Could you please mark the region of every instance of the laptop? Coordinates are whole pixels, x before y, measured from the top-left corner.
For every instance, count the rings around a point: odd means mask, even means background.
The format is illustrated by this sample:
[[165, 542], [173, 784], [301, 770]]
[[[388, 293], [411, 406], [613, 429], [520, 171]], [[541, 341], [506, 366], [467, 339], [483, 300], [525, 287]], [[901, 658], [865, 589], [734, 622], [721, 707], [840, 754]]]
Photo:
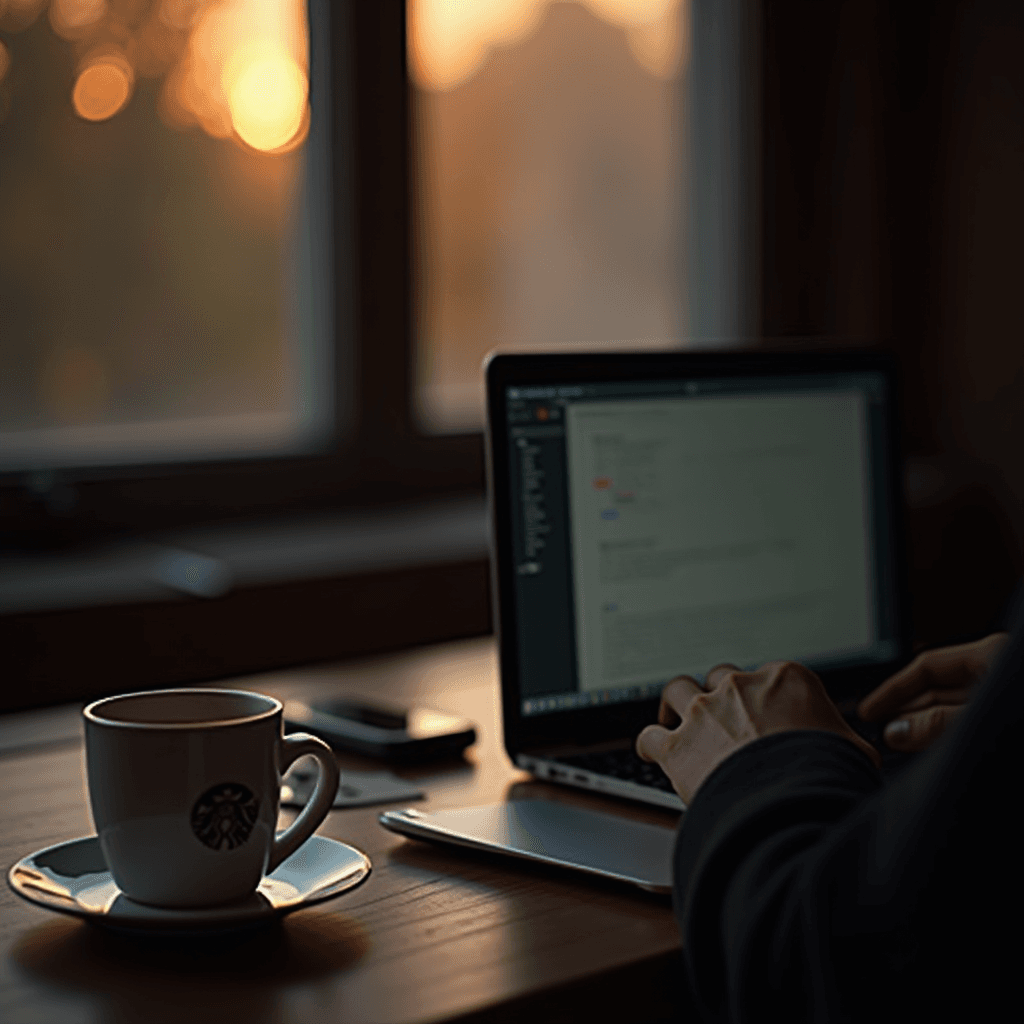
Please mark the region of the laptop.
[[539, 778], [669, 808], [686, 809], [659, 766], [641, 761], [633, 749], [638, 732], [656, 719], [661, 689], [675, 675], [702, 676], [723, 661], [748, 669], [777, 658], [797, 660], [818, 671], [829, 693], [859, 732], [879, 741], [852, 713], [857, 700], [910, 658], [902, 548], [895, 383], [892, 362], [878, 353], [671, 352], [654, 353], [497, 354], [486, 363], [488, 475], [492, 533], [492, 581], [499, 647], [505, 747], [514, 763]]

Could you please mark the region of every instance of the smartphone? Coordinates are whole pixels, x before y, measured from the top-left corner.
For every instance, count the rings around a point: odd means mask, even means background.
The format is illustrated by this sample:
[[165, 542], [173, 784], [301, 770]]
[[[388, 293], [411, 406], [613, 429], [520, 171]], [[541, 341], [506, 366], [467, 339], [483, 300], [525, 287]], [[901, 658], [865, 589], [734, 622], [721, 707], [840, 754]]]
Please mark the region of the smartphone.
[[458, 756], [477, 739], [475, 726], [468, 720], [452, 714], [423, 706], [404, 707], [349, 697], [337, 697], [305, 702], [289, 701], [284, 708], [286, 731], [305, 731], [322, 738], [334, 748], [392, 762], [411, 763]]

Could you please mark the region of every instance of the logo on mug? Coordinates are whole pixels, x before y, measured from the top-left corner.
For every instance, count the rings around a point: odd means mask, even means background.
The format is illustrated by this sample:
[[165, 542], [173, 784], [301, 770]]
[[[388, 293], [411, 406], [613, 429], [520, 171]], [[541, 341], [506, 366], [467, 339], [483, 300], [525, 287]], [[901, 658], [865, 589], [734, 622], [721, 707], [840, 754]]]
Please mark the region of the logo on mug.
[[239, 783], [222, 783], [207, 790], [196, 802], [191, 813], [191, 823], [193, 831], [199, 840], [213, 850], [234, 849], [242, 845], [248, 840], [257, 819], [260, 801], [247, 787]]

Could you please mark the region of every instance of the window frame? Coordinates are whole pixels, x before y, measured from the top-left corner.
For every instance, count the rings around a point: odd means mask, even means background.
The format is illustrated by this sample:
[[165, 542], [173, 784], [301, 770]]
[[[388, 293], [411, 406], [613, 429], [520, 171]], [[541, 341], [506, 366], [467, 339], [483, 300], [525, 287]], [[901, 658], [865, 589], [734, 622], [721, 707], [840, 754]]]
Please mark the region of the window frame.
[[[484, 494], [482, 433], [431, 437], [418, 430], [414, 417], [412, 218], [411, 107], [406, 58], [406, 13], [404, 0], [368, 4], [352, 0], [321, 1], [317, 17], [329, 19], [331, 90], [331, 157], [334, 181], [351, 185], [332, 188], [333, 336], [335, 405], [331, 441], [317, 454], [11, 472], [0, 475], [0, 539], [15, 550], [93, 542], [111, 537], [219, 521], [267, 519], [316, 511], [378, 507], [464, 494]], [[318, 41], [310, 40], [315, 61]]]

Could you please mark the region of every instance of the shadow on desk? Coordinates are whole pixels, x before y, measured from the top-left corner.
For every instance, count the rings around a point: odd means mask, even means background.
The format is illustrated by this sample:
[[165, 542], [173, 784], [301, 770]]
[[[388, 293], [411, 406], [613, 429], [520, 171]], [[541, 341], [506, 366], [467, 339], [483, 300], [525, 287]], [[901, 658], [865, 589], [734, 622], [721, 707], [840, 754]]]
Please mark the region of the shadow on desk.
[[366, 954], [370, 944], [360, 924], [333, 911], [317, 915], [307, 913], [254, 930], [207, 938], [173, 938], [121, 934], [85, 923], [63, 919], [48, 921], [23, 934], [10, 953], [19, 968], [46, 986], [103, 1000], [96, 1019], [115, 1021], [138, 1018], [144, 1007], [149, 1021], [203, 1019], [242, 1020], [255, 1023], [282, 1019], [278, 1004], [282, 987], [314, 983], [348, 969]]
[[[67, 919], [48, 921], [25, 934], [12, 950], [12, 958], [21, 970], [49, 988], [99, 999], [97, 1019], [109, 1021], [134, 1020], [142, 1014], [151, 1022], [193, 1020], [243, 1020], [257, 1024], [282, 1019], [281, 993], [294, 985], [312, 986], [350, 968], [369, 950], [369, 940], [357, 922], [329, 913], [315, 919], [307, 913], [252, 932], [205, 940], [128, 936]], [[610, 971], [583, 984], [542, 991], [495, 1008], [454, 1018], [449, 1024], [514, 1024], [530, 1019], [548, 1024], [615, 1021], [624, 1024], [664, 1024], [695, 1021], [682, 961], [676, 951], [638, 968]], [[636, 1016], [638, 997], [645, 1007], [645, 1016]]]

